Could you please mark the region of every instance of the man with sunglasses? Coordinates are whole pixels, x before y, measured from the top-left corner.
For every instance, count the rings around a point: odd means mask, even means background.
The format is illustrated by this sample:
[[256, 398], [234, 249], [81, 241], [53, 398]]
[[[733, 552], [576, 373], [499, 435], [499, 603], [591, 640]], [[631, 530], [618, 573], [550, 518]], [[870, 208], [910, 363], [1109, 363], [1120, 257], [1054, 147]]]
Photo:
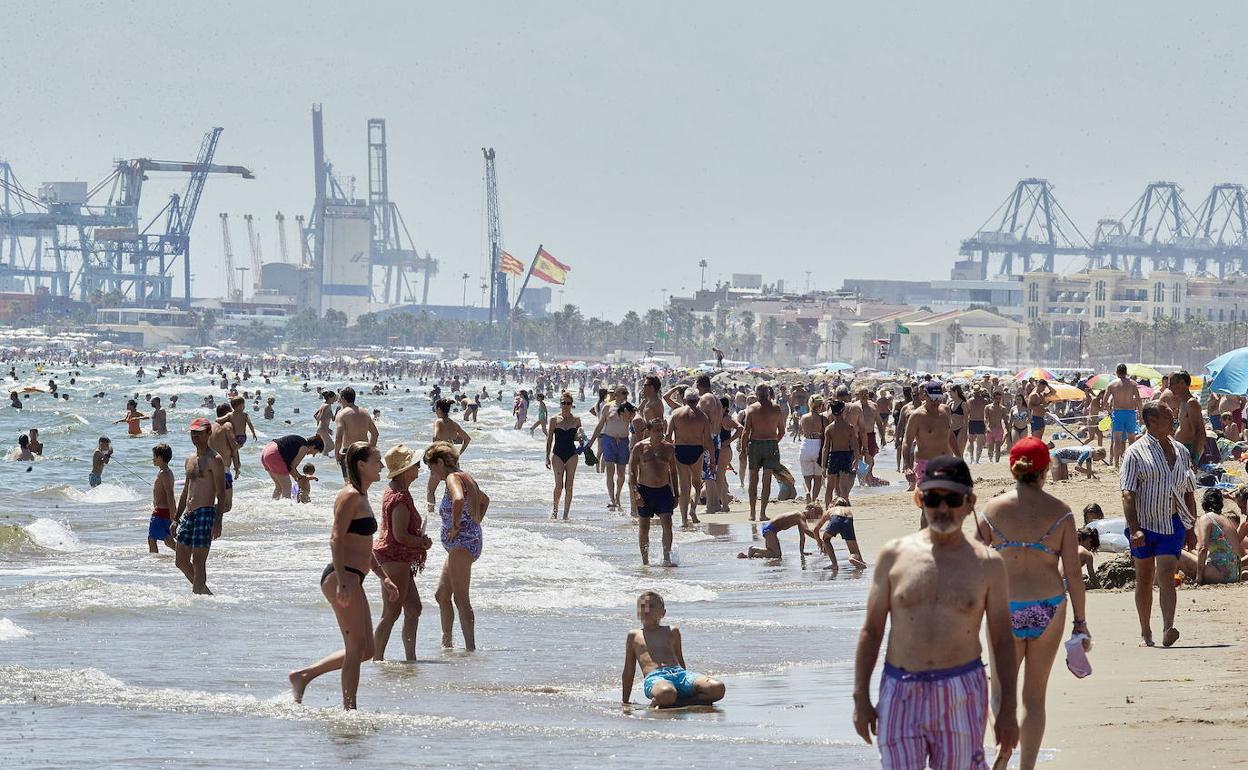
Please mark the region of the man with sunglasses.
[[[920, 531], [888, 543], [879, 555], [856, 652], [853, 721], [857, 733], [869, 743], [876, 734], [884, 767], [987, 770], [984, 754], [984, 735], [989, 701], [987, 683], [981, 659], [980, 627], [985, 618], [1001, 694], [995, 725], [997, 751], [1007, 756], [1018, 742], [1015, 708], [1017, 671], [1004, 564], [997, 553], [966, 537], [961, 526], [975, 504], [972, 475], [963, 459], [948, 455], [931, 458], [914, 497], [930, 525]], [[871, 677], [889, 621], [891, 621], [877, 708], [870, 699]]]

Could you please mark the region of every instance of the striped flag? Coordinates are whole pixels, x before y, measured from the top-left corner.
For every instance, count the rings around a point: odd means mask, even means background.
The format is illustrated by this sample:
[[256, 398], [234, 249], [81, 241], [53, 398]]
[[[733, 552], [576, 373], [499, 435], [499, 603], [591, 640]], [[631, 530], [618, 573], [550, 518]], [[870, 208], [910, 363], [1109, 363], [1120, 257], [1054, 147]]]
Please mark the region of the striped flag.
[[522, 262], [504, 250], [500, 250], [499, 270], [504, 273], [510, 274], [516, 276], [521, 276], [524, 272], [524, 267]]
[[566, 283], [567, 274], [572, 269], [568, 265], [561, 263], [543, 248], [539, 248], [531, 269], [532, 275], [548, 283], [562, 285]]

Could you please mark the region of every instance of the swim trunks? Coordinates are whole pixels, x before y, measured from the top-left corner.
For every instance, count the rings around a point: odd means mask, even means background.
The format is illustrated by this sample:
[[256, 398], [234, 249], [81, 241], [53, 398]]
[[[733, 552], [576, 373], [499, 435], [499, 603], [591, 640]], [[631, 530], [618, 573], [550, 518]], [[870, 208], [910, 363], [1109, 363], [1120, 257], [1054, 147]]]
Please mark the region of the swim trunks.
[[827, 465], [827, 471], [829, 475], [842, 473], [849, 474], [854, 472], [853, 463], [853, 450], [835, 450], [828, 452]]
[[224, 476], [225, 484], [225, 489], [232, 489], [233, 485], [233, 477], [230, 471], [226, 471]]
[[629, 441], [627, 437], [618, 438], [602, 434], [600, 438], [601, 460], [606, 463], [612, 463], [620, 465], [627, 465], [629, 461]]
[[653, 697], [652, 691], [655, 684], [660, 681], [667, 681], [675, 687], [678, 698], [688, 698], [693, 696], [695, 692], [694, 683], [700, 674], [687, 671], [682, 666], [673, 665], [656, 669], [645, 676], [643, 682], [643, 695], [648, 699]]
[[1116, 409], [1112, 411], [1111, 422], [1111, 427], [1112, 433], [1121, 433], [1132, 435], [1138, 432], [1138, 427], [1136, 411], [1131, 409]]
[[650, 518], [656, 515], [670, 515], [674, 512], [676, 503], [675, 497], [670, 486], [666, 485], [659, 487], [654, 487], [638, 484], [637, 489], [643, 503], [638, 508], [638, 515], [643, 518]]
[[936, 770], [985, 770], [984, 741], [988, 701], [987, 683], [982, 661], [976, 660], [964, 665], [947, 669], [910, 672], [885, 663], [881, 681], [878, 707], [878, 742], [884, 770], [909, 770], [926, 767]]
[[[1185, 541], [1185, 530], [1180, 516], [1176, 512], [1171, 519], [1172, 532], [1167, 534], [1141, 528], [1145, 538], [1145, 546], [1138, 547], [1130, 546], [1130, 552], [1133, 558], [1140, 559], [1148, 559], [1157, 556], [1179, 556]], [[1124, 528], [1123, 532], [1130, 542], [1130, 529]]]
[[1001, 443], [1005, 439], [1004, 431], [995, 427], [994, 429], [988, 431], [988, 441], [993, 444]]
[[926, 468], [929, 461], [926, 459], [915, 459], [913, 465], [913, 470], [915, 477], [915, 482], [916, 486], [921, 483], [925, 479]]
[[856, 536], [854, 528], [853, 519], [849, 517], [837, 515], [830, 517], [828, 524], [825, 529], [825, 533], [829, 539], [839, 535], [846, 541], [856, 541]]
[[168, 536], [171, 528], [170, 513], [168, 509], [164, 508], [154, 508], [149, 520], [148, 539], [161, 540], [165, 540]]
[[102, 484], [102, 478], [101, 474], [93, 473], [89, 473], [88, 479], [90, 487], [96, 487]]
[[211, 547], [212, 533], [216, 518], [216, 508], [212, 506], [205, 506], [196, 509], [184, 515], [178, 526], [176, 539], [177, 543], [195, 549]]
[[675, 457], [678, 463], [685, 465], [692, 465], [698, 462], [704, 453], [703, 445], [681, 444], [675, 445]]
[[765, 537], [776, 532], [774, 524], [769, 522], [764, 525], [761, 530], [761, 534]]
[[1045, 416], [1032, 416], [1030, 420], [1030, 427], [1033, 432], [1043, 430], [1045, 426]]
[[748, 466], [750, 470], [757, 470], [761, 468], [769, 470], [777, 470], [781, 467], [779, 445], [778, 440], [771, 440], [751, 439], [747, 447], [747, 454]]
[[235, 435], [236, 441], [239, 447], [245, 446], [248, 436], [244, 433]]
[[986, 423], [982, 420], [975, 420], [973, 419], [968, 421], [967, 428], [969, 435], [984, 435], [986, 431]]

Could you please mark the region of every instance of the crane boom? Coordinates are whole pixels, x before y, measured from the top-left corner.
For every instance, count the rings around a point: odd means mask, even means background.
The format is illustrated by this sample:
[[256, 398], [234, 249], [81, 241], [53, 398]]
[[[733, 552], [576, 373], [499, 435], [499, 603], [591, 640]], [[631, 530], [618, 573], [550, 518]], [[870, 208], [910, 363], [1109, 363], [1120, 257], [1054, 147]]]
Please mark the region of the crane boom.
[[260, 234], [255, 231], [253, 216], [249, 214], [244, 215], [248, 232], [253, 269], [253, 297], [259, 292], [260, 286], [260, 276], [262, 260]]
[[227, 281], [227, 298], [233, 301], [239, 301], [241, 295], [235, 275], [232, 246], [228, 226], [228, 213], [222, 212], [220, 216], [224, 259]]
[[287, 238], [285, 228], [285, 215], [280, 211], [278, 211], [275, 218], [276, 220], [279, 244], [279, 249], [281, 260], [284, 264], [289, 262]]

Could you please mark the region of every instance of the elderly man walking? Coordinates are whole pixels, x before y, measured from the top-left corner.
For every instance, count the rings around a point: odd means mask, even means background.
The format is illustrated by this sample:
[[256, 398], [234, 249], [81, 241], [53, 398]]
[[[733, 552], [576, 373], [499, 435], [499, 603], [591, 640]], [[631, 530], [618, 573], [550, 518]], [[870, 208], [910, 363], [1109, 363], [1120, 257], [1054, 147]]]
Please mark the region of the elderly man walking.
[[1163, 622], [1162, 646], [1171, 647], [1181, 636], [1174, 624], [1177, 598], [1174, 577], [1187, 530], [1193, 529], [1196, 507], [1189, 451], [1173, 438], [1173, 412], [1164, 402], [1147, 402], [1141, 410], [1146, 430], [1145, 435], [1125, 450], [1121, 470], [1121, 485], [1128, 536], [1136, 572], [1135, 601], [1141, 629], [1141, 646], [1154, 646], [1151, 627], [1152, 587], [1156, 581]]

